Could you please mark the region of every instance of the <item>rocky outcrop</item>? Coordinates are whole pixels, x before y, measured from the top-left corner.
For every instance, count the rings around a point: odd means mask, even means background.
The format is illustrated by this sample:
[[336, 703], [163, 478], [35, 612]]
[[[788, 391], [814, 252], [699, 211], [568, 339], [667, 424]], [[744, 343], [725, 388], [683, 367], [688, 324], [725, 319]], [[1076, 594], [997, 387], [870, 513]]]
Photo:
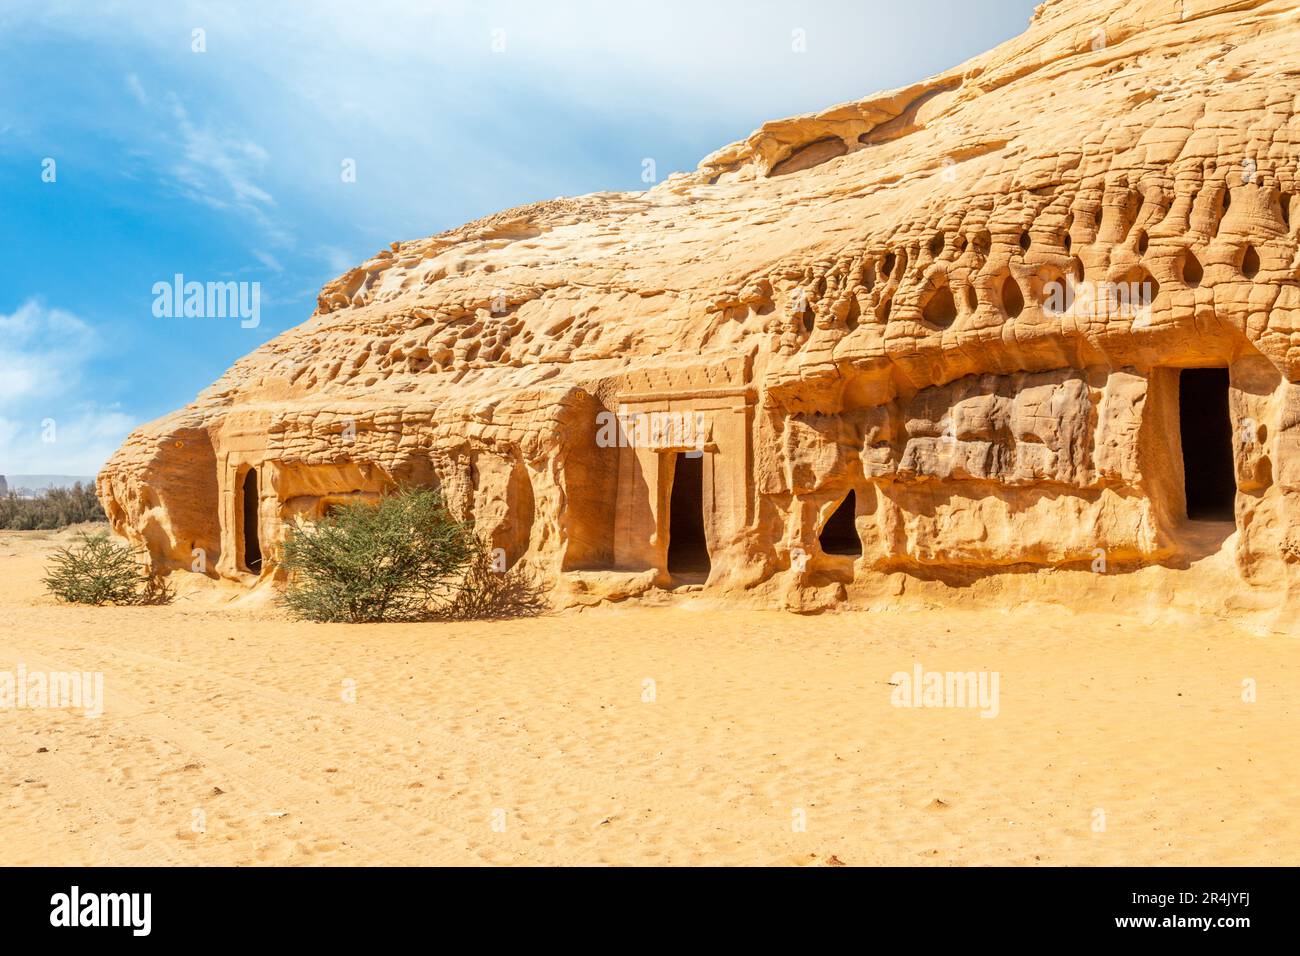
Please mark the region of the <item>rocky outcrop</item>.
[[[1300, 36], [1300, 17], [1288, 2], [1055, 0], [1041, 5], [1026, 34], [937, 78], [819, 113], [772, 123], [644, 193], [598, 194], [514, 209], [429, 239], [395, 244], [322, 289], [315, 315], [241, 360], [190, 407], [139, 429], [99, 475], [99, 490], [114, 525], [168, 565], [251, 582], [273, 573], [275, 546], [290, 521], [406, 483], [437, 484], [457, 512], [553, 588], [558, 601], [592, 601], [677, 584], [804, 610], [853, 599], [895, 575], [967, 581], [1039, 568], [1121, 574], [1156, 565], [1176, 572], [1206, 554], [1200, 518], [1223, 508], [1236, 586], [1276, 609], [1290, 606], [1300, 557], [1300, 478], [1293, 447], [1300, 439], [1299, 71], [1285, 69]], [[1221, 379], [1181, 371], [1222, 368]], [[267, 562], [248, 561], [253, 538]]]

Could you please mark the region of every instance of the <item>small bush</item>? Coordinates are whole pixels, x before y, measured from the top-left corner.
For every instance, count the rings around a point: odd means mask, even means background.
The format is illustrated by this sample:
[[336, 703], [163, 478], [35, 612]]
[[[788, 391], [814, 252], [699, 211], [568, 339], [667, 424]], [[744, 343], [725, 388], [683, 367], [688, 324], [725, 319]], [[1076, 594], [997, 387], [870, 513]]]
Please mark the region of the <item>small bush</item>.
[[47, 590], [60, 600], [69, 603], [97, 605], [113, 604], [118, 605], [161, 604], [171, 601], [172, 593], [161, 577], [151, 572], [143, 552], [112, 540], [106, 531], [93, 534], [80, 532], [80, 544], [59, 549], [53, 556], [43, 582]]
[[321, 622], [368, 622], [505, 617], [537, 612], [542, 606], [541, 597], [519, 569], [499, 570], [492, 550], [447, 511], [439, 493], [429, 489], [410, 489], [386, 496], [376, 503], [358, 502], [340, 507], [322, 519], [292, 532], [284, 545], [282, 565], [289, 575], [283, 602], [298, 617]]
[[22, 497], [16, 491], [0, 496], [0, 529], [13, 530], [53, 530], [84, 522], [107, 521], [92, 485], [77, 482], [70, 488], [50, 488], [33, 497]]
[[496, 553], [484, 542], [477, 540], [475, 550], [463, 571], [455, 595], [439, 616], [449, 619], [464, 620], [529, 616], [539, 613], [545, 606], [544, 596], [518, 565], [507, 570], [498, 565]]
[[368, 622], [416, 620], [428, 617], [455, 594], [455, 579], [474, 553], [474, 536], [448, 513], [438, 492], [419, 488], [386, 496], [375, 503], [360, 502], [344, 505], [317, 522], [292, 532], [284, 544], [282, 564], [290, 577], [283, 602], [298, 616], [315, 621]]

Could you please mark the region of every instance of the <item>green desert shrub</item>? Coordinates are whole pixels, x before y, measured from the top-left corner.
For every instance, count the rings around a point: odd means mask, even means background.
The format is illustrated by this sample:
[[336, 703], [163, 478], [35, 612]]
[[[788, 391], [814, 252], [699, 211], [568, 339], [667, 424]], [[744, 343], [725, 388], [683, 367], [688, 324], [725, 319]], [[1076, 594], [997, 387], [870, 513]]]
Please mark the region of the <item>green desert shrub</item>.
[[172, 599], [171, 591], [161, 577], [152, 571], [143, 552], [113, 540], [106, 531], [78, 534], [79, 543], [55, 551], [43, 582], [48, 591], [63, 602], [96, 605], [129, 605], [166, 603]]
[[92, 485], [78, 482], [69, 488], [51, 488], [31, 497], [24, 497], [13, 491], [0, 497], [0, 529], [13, 530], [51, 530], [85, 522], [107, 521]]
[[472, 555], [473, 537], [448, 513], [439, 494], [431, 490], [410, 490], [385, 496], [376, 503], [358, 502], [342, 505], [320, 520], [293, 530], [284, 544], [282, 566], [289, 576], [284, 602], [297, 616], [316, 621], [368, 622], [421, 619], [454, 594], [454, 577]]
[[406, 489], [372, 502], [357, 502], [340, 506], [325, 517], [293, 530], [283, 546], [282, 566], [288, 577], [283, 603], [301, 618], [324, 622], [376, 622], [502, 616], [511, 613], [510, 604], [529, 592], [521, 574], [495, 571], [491, 551], [448, 512], [440, 495], [432, 489]]

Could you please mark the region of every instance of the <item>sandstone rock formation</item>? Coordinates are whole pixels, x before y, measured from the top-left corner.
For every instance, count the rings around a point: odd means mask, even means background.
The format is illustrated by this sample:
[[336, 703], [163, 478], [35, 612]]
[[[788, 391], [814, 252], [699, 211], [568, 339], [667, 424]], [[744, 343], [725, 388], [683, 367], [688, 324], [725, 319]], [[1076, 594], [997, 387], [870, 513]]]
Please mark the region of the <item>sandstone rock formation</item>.
[[290, 521], [409, 482], [440, 485], [455, 511], [552, 587], [559, 603], [591, 601], [682, 585], [802, 611], [932, 581], [954, 588], [1001, 576], [1062, 569], [1119, 576], [1158, 566], [1172, 575], [1219, 548], [1232, 557], [1226, 589], [1283, 612], [1300, 584], [1300, 67], [1300, 12], [1293, 0], [1048, 0], [1023, 35], [939, 77], [822, 112], [771, 123], [644, 193], [604, 193], [516, 208], [429, 239], [397, 243], [323, 288], [314, 316], [239, 361], [192, 405], [136, 431], [100, 474], [98, 488], [113, 525], [171, 568], [191, 569], [250, 583], [273, 576], [275, 547]]

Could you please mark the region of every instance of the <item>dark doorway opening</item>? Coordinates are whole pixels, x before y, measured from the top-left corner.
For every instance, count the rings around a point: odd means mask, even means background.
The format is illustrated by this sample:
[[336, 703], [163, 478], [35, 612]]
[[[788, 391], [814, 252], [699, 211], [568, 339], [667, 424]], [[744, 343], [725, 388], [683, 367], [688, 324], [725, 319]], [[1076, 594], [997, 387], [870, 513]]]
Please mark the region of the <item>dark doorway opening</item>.
[[862, 555], [862, 544], [855, 525], [856, 507], [856, 492], [851, 489], [824, 525], [819, 536], [819, 540], [822, 551], [828, 555], [840, 555], [858, 557]]
[[689, 457], [687, 453], [678, 453], [675, 459], [669, 510], [668, 572], [674, 575], [707, 575], [710, 569], [710, 561], [705, 538], [703, 510], [703, 455]]
[[250, 468], [243, 479], [241, 498], [244, 566], [250, 572], [259, 573], [262, 567], [262, 554], [260, 546], [258, 514], [259, 508], [258, 479], [256, 469]]
[[1236, 487], [1233, 462], [1232, 431], [1228, 402], [1229, 375], [1227, 368], [1182, 369], [1179, 384], [1180, 433], [1183, 455], [1187, 516], [1191, 520], [1233, 520]]

